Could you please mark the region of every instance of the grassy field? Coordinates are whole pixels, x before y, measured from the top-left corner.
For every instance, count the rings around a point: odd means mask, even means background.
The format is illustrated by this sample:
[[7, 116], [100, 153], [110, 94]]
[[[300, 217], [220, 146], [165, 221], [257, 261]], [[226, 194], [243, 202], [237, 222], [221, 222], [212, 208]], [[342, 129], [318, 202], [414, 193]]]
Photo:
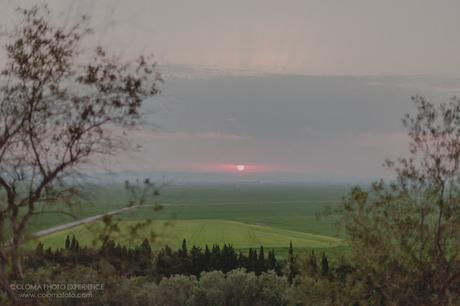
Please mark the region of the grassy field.
[[[204, 245], [231, 243], [235, 248], [246, 250], [250, 247], [264, 247], [276, 249], [279, 254], [285, 253], [291, 239], [296, 249], [344, 249], [343, 245], [339, 239], [340, 235], [335, 228], [335, 217], [317, 219], [317, 214], [323, 211], [325, 207], [337, 205], [349, 187], [345, 186], [304, 184], [290, 185], [259, 184], [191, 185], [170, 186], [162, 190], [159, 196], [150, 200], [149, 204], [157, 203], [165, 207], [157, 213], [151, 208], [136, 209], [117, 216], [121, 223], [121, 228], [128, 227], [141, 220], [154, 219], [153, 225], [149, 229], [158, 233], [157, 245], [168, 244], [174, 248], [178, 247], [183, 239], [187, 239], [189, 244]], [[73, 212], [80, 217], [89, 216], [113, 210], [125, 206], [129, 198], [120, 186], [107, 186], [91, 190], [95, 204], [83, 206]], [[84, 226], [46, 236], [41, 239], [47, 246], [62, 247], [66, 234], [74, 234], [82, 243], [87, 244], [94, 240], [94, 233], [99, 226], [97, 223], [90, 226]], [[33, 229], [37, 230], [72, 221], [72, 218], [56, 214], [43, 214], [34, 220]], [[171, 225], [164, 226], [166, 220]], [[117, 239], [123, 240], [122, 236]]]
[[[144, 237], [149, 237], [149, 233], [152, 229], [159, 236], [154, 241], [156, 245], [161, 246], [168, 245], [174, 248], [179, 248], [183, 239], [187, 240], [189, 244], [203, 247], [207, 244], [210, 246], [214, 244], [230, 244], [239, 250], [262, 245], [268, 248], [283, 248], [288, 246], [290, 241], [298, 247], [325, 248], [342, 246], [342, 240], [334, 237], [281, 229], [262, 225], [257, 225], [225, 220], [180, 220], [172, 222], [159, 221], [155, 222], [138, 232], [138, 236], [134, 238], [129, 236], [129, 229], [141, 223], [137, 221], [123, 221], [119, 222], [120, 232], [114, 234], [114, 238], [126, 245], [135, 245], [140, 243]], [[67, 235], [75, 235], [82, 245], [91, 245], [97, 238], [97, 234], [102, 228], [102, 221], [91, 224], [51, 234], [41, 239], [45, 246], [62, 247]]]

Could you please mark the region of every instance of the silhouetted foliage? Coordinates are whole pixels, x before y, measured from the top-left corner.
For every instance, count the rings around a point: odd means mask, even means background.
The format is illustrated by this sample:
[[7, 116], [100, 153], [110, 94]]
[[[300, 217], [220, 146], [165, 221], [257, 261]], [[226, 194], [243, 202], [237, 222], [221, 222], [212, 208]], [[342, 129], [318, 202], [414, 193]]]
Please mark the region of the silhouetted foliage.
[[[22, 279], [21, 248], [27, 238], [26, 231], [32, 216], [37, 213], [37, 204], [47, 207], [56, 203], [71, 205], [76, 203], [81, 193], [75, 181], [82, 166], [95, 156], [107, 155], [128, 147], [123, 145], [123, 137], [121, 132], [136, 124], [141, 115], [140, 109], [144, 101], [158, 93], [157, 84], [160, 79], [150, 58], [141, 56], [134, 63], [118, 63], [100, 46], [92, 47], [82, 42], [84, 38], [91, 33], [86, 16], [67, 26], [57, 24], [47, 6], [34, 6], [27, 9], [17, 9], [19, 21], [16, 27], [0, 36], [5, 53], [5, 60], [0, 70], [0, 262], [0, 287], [14, 302], [16, 298], [9, 285], [12, 280]], [[67, 247], [75, 252], [80, 246], [72, 240]], [[82, 45], [93, 51], [90, 55], [83, 51]]]
[[140, 245], [130, 248], [121, 245], [112, 240], [105, 241], [99, 248], [81, 247], [75, 236], [67, 236], [64, 248], [53, 250], [49, 248], [45, 253], [42, 242], [38, 244], [34, 253], [29, 256], [26, 262], [27, 266], [34, 269], [54, 263], [65, 265], [72, 264], [90, 265], [101, 260], [107, 260], [117, 271], [126, 276], [148, 276], [157, 280], [177, 274], [194, 275], [198, 277], [204, 271], [212, 271], [216, 270], [227, 272], [239, 268], [254, 272], [258, 275], [263, 272], [272, 270], [280, 276], [282, 263], [276, 260], [274, 249], [270, 251], [265, 258], [262, 245], [258, 256], [256, 250], [250, 249], [247, 257], [242, 252], [238, 254], [231, 245], [224, 244], [222, 248], [218, 245], [213, 245], [211, 252], [206, 244], [204, 252], [199, 246], [194, 246], [188, 251], [186, 239], [184, 239], [180, 248], [174, 252], [168, 245], [156, 252], [153, 251], [148, 240], [144, 239]]
[[292, 242], [291, 240], [289, 245], [287, 263], [285, 269], [286, 270], [285, 273], [287, 276], [289, 284], [290, 283], [292, 283], [294, 278], [298, 273], [298, 270], [296, 264], [296, 257], [295, 259]]
[[407, 131], [409, 142], [408, 156], [400, 158], [395, 161], [387, 160], [385, 166], [394, 172], [394, 180], [380, 180], [365, 188], [355, 186], [334, 213], [341, 213], [340, 223], [351, 249], [351, 256], [346, 260], [342, 258], [333, 269], [325, 258], [321, 258], [321, 275], [330, 279], [318, 281], [316, 259], [311, 255], [302, 259], [301, 278], [304, 298], [316, 296], [321, 303], [334, 304], [421, 305], [460, 305], [460, 205], [460, 99], [454, 97], [450, 101], [436, 105], [420, 96], [414, 96], [413, 100], [416, 110], [415, 114], [406, 114], [402, 121]]
[[324, 252], [323, 252], [321, 260], [321, 272], [322, 276], [327, 276], [329, 273], [329, 263], [327, 257]]

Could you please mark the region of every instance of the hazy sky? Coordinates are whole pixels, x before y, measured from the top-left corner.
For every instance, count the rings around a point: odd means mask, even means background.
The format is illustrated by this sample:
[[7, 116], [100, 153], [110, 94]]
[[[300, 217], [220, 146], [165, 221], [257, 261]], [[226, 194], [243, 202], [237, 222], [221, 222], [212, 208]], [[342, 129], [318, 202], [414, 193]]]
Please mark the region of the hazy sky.
[[[44, 1], [62, 13], [59, 20], [72, 19], [77, 13], [91, 15], [96, 31], [95, 40], [117, 55], [131, 57], [139, 52], [154, 53], [165, 78], [162, 96], [145, 107], [156, 112], [144, 120], [157, 126], [154, 130], [149, 123], [130, 135], [134, 143], [143, 143], [141, 152], [117, 156], [107, 167], [126, 170], [228, 173], [232, 164], [250, 164], [249, 177], [332, 181], [376, 177], [387, 174], [381, 168], [383, 158], [404, 155], [407, 140], [400, 126], [400, 117], [411, 108], [410, 95], [423, 94], [436, 101], [446, 100], [450, 96], [460, 93], [460, 40], [458, 36], [460, 1], [390, 0], [383, 1], [361, 0], [338, 1], [326, 0], [303, 1], [245, 0], [220, 1], [212, 0], [178, 1], [173, 0]], [[12, 8], [31, 1], [1, 1], [0, 17], [6, 26], [13, 22]]]
[[154, 117], [161, 133], [142, 132], [139, 138], [144, 140], [144, 149], [152, 158], [145, 160], [146, 167], [195, 171], [218, 170], [218, 164], [237, 163], [260, 165], [258, 172], [276, 173], [281, 172], [283, 179], [290, 178], [314, 180], [342, 180], [375, 177], [388, 174], [381, 168], [384, 158], [395, 158], [406, 153], [407, 139], [400, 123], [403, 113], [411, 110], [410, 95], [421, 94], [435, 101], [446, 101], [451, 95], [460, 93], [460, 78], [404, 77], [338, 77], [273, 75], [269, 76], [231, 76], [227, 77], [173, 78], [168, 80], [162, 100], [165, 104]]
[[[78, 1], [62, 0], [44, 1], [54, 8], [62, 10], [71, 7], [74, 13], [85, 13], [92, 16], [95, 25], [106, 44], [117, 48], [116, 52], [131, 54], [138, 51], [155, 52], [160, 63], [214, 66], [256, 70], [264, 69], [311, 74], [433, 74], [456, 73], [460, 63], [460, 40], [458, 36], [460, 0], [346, 0], [196, 0], [192, 1], [178, 0], [82, 0]], [[2, 15], [10, 15], [9, 8], [34, 1], [2, 0]]]

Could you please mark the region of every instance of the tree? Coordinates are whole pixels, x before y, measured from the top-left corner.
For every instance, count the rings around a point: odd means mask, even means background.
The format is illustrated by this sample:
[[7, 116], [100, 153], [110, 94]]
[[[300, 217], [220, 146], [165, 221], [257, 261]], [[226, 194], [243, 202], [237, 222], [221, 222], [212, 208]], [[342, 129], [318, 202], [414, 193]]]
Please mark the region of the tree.
[[142, 243], [140, 247], [140, 249], [141, 253], [145, 254], [150, 255], [152, 250], [151, 249], [150, 243], [149, 243], [148, 239], [145, 238]]
[[[187, 304], [187, 302], [191, 297], [197, 281], [194, 276], [189, 277], [184, 275], [175, 275], [169, 278], [163, 278], [160, 282], [158, 286], [159, 290], [158, 291], [162, 293], [160, 294], [156, 305], [178, 306]], [[145, 301], [142, 302], [145, 303]]]
[[275, 252], [272, 248], [272, 250], [268, 252], [267, 265], [267, 270], [273, 270], [278, 273], [280, 272], [279, 269], [278, 264], [276, 260], [275, 253]]
[[199, 281], [199, 285], [197, 289], [194, 293], [194, 303], [190, 303], [193, 305], [226, 305], [226, 293], [225, 295], [226, 283], [225, 274], [221, 271], [212, 271], [210, 272], [202, 272]]
[[285, 277], [281, 277], [277, 275], [273, 270], [268, 272], [264, 272], [258, 277], [258, 281], [260, 290], [260, 300], [258, 305], [276, 306], [287, 305], [293, 305], [288, 303], [287, 299], [292, 294], [289, 291], [289, 285]]
[[211, 270], [219, 270], [221, 265], [221, 253], [220, 246], [218, 245], [213, 245], [211, 251], [211, 261], [210, 259], [211, 265]]
[[73, 234], [71, 241], [69, 249], [74, 253], [78, 251], [79, 249], [79, 244], [74, 235]]
[[460, 304], [460, 178], [460, 99], [454, 98], [437, 106], [417, 95], [413, 100], [417, 113], [405, 115], [402, 122], [408, 132], [410, 149], [408, 157], [386, 162], [386, 166], [394, 171], [395, 177], [391, 182], [379, 181], [372, 184], [370, 190], [357, 187], [353, 188], [343, 204], [343, 218], [342, 223], [352, 250], [352, 259], [357, 268], [355, 272], [365, 283], [368, 289], [367, 296], [374, 296], [384, 304], [426, 305], [430, 304]]
[[65, 248], [67, 251], [70, 247], [70, 239], [69, 235], [66, 236], [65, 244]]
[[206, 262], [204, 255], [201, 249], [201, 248], [198, 247], [194, 245], [191, 249], [190, 252], [190, 273], [194, 275], [199, 276], [202, 271], [206, 271], [207, 269], [208, 262]]
[[178, 252], [178, 256], [183, 259], [186, 258], [187, 258], [188, 254], [186, 239], [183, 239], [181, 247], [179, 251]]
[[287, 278], [289, 283], [292, 284], [293, 280], [297, 273], [296, 262], [295, 257], [293, 252], [293, 248], [292, 241], [290, 241], [290, 245], [288, 250], [288, 254], [286, 266], [286, 272]]
[[323, 276], [327, 276], [329, 273], [329, 262], [327, 258], [327, 257], [323, 251], [321, 261], [321, 273]]
[[306, 264], [307, 273], [312, 276], [316, 276], [316, 275], [318, 271], [318, 267], [317, 258], [315, 253], [313, 249], [308, 256], [308, 258]]
[[260, 274], [261, 272], [266, 270], [266, 266], [264, 250], [263, 246], [260, 246], [259, 250], [259, 254], [258, 258], [257, 267], [256, 273]]
[[221, 263], [219, 267], [216, 267], [220, 270], [224, 272], [227, 272], [236, 268], [237, 268], [238, 260], [237, 255], [233, 247], [234, 246], [224, 244], [220, 255], [221, 259], [220, 261]]
[[260, 297], [260, 288], [258, 282], [258, 278], [255, 272], [247, 272], [243, 269], [236, 269], [226, 273], [225, 284], [225, 289], [226, 303], [223, 305], [260, 305], [259, 299]]
[[209, 248], [207, 244], [205, 246], [204, 257], [204, 261], [206, 264], [206, 265], [208, 268], [212, 266], [211, 257], [211, 250], [210, 252]]
[[52, 20], [50, 11], [45, 7], [34, 7], [30, 9], [18, 9], [23, 21], [6, 37], [6, 63], [0, 75], [0, 183], [1, 190], [0, 216], [0, 287], [13, 297], [9, 284], [9, 275], [13, 278], [21, 278], [22, 272], [19, 248], [27, 238], [25, 234], [30, 219], [36, 212], [37, 204], [47, 205], [58, 202], [70, 204], [75, 202], [79, 190], [71, 183], [82, 167], [97, 155], [112, 154], [123, 147], [122, 138], [116, 136], [116, 131], [123, 130], [136, 123], [144, 100], [158, 93], [157, 86], [159, 79], [150, 58], [140, 57], [134, 64], [121, 64], [110, 58], [102, 47], [96, 47], [91, 57], [80, 49], [82, 41], [91, 31], [87, 25], [86, 17], [70, 27], [55, 25]]

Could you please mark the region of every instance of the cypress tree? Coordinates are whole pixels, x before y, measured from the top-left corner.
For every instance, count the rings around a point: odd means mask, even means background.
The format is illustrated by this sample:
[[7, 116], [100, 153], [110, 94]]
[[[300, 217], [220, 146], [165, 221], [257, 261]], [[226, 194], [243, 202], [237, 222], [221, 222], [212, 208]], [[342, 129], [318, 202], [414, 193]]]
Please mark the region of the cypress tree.
[[220, 246], [218, 245], [213, 245], [211, 253], [211, 270], [220, 270], [221, 262], [221, 253]]
[[252, 256], [251, 261], [254, 263], [256, 263], [258, 259], [258, 256], [257, 251], [255, 248], [252, 253]]
[[292, 241], [290, 241], [290, 245], [288, 251], [288, 256], [291, 256], [292, 258], [293, 254], [293, 248]]
[[211, 253], [207, 244], [206, 243], [204, 254], [204, 265], [205, 271], [210, 271], [212, 266], [211, 257]]
[[198, 276], [202, 271], [206, 271], [206, 266], [207, 264], [204, 259], [204, 255], [202, 252], [201, 248], [198, 247], [194, 245], [191, 249], [190, 252], [190, 260], [191, 268], [190, 266], [191, 274]]
[[181, 248], [178, 253], [179, 257], [184, 258], [186, 258], [188, 254], [186, 239], [183, 239], [182, 245]]
[[252, 263], [253, 255], [253, 250], [254, 249], [250, 248], [248, 253], [248, 257], [246, 263], [246, 267], [248, 271], [252, 271], [254, 270], [253, 261]]
[[313, 250], [312, 250], [308, 259], [307, 264], [308, 265], [307, 268], [310, 275], [314, 275], [318, 272], [318, 268], [317, 259], [315, 254]]
[[220, 268], [223, 272], [227, 272], [231, 270], [236, 268], [238, 263], [236, 253], [234, 249], [231, 245], [226, 245], [226, 243], [223, 247], [221, 255], [221, 264]]
[[243, 253], [241, 252], [240, 251], [238, 258], [238, 262], [237, 267], [240, 268], [246, 268], [247, 270], [247, 262], [245, 257]]
[[73, 234], [72, 239], [70, 245], [70, 250], [72, 251], [76, 251], [78, 248], [77, 242], [78, 243], [74, 235]]
[[294, 257], [292, 241], [290, 241], [290, 245], [288, 250], [287, 267], [287, 276], [289, 283], [293, 284], [292, 283], [292, 282], [297, 273], [295, 265], [295, 257]]
[[150, 254], [151, 252], [151, 247], [149, 242], [147, 238], [145, 238], [142, 243], [141, 246], [141, 250], [142, 250], [144, 254]]
[[172, 274], [171, 272], [172, 268], [170, 263], [173, 255], [173, 253], [171, 249], [167, 244], [158, 254], [156, 262], [156, 268], [161, 277], [168, 277]]
[[263, 246], [260, 246], [259, 255], [259, 262], [264, 262], [265, 260], [264, 250]]
[[249, 253], [248, 264], [248, 271], [252, 271], [257, 272], [258, 270], [258, 259], [257, 250], [251, 248]]
[[65, 249], [68, 250], [70, 246], [70, 238], [68, 234], [65, 241]]
[[257, 273], [260, 273], [266, 269], [266, 265], [265, 260], [264, 250], [263, 246], [260, 246], [258, 259], [257, 262]]
[[267, 269], [272, 270], [276, 270], [276, 262], [275, 253], [273, 249], [272, 250], [268, 252]]
[[191, 267], [191, 263], [188, 252], [186, 239], [183, 239], [181, 247], [177, 253], [179, 261], [178, 266], [179, 271], [176, 271], [180, 274], [184, 274], [189, 275], [192, 271]]
[[328, 260], [324, 252], [323, 251], [321, 262], [321, 272], [323, 276], [327, 276], [329, 273], [329, 265]]

